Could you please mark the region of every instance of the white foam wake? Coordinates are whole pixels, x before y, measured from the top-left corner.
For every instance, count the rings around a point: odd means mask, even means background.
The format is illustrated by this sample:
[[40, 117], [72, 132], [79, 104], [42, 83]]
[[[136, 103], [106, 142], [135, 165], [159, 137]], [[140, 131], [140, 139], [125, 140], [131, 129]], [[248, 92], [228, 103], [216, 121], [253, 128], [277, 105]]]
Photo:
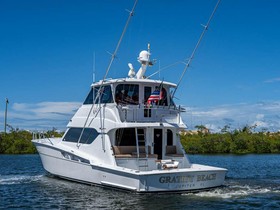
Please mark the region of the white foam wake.
[[235, 186], [227, 186], [222, 188], [218, 188], [213, 190], [201, 192], [193, 194], [192, 193], [193, 196], [213, 198], [218, 198], [227, 199], [237, 197], [245, 197], [251, 195], [261, 194], [272, 193], [280, 194], [280, 189], [278, 188], [264, 187], [252, 186], [246, 185], [240, 186], [242, 185], [237, 185]]
[[27, 183], [39, 180], [43, 175], [28, 176], [24, 175], [7, 175], [1, 176], [0, 174], [0, 185], [4, 185], [4, 184], [6, 185]]

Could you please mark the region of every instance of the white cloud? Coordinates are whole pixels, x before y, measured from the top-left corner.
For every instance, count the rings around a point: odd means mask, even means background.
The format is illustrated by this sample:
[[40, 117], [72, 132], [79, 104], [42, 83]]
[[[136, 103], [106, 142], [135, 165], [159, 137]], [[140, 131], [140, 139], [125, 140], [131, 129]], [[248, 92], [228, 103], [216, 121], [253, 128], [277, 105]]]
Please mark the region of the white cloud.
[[[280, 101], [276, 101], [272, 102], [262, 102], [254, 104], [249, 104], [243, 103], [222, 105], [211, 107], [186, 107], [186, 111], [183, 115], [183, 119], [190, 129], [194, 129], [195, 125], [204, 125], [213, 131], [219, 131], [226, 125], [230, 125], [231, 129], [238, 129], [243, 127], [246, 125], [257, 125], [257, 129], [267, 129], [271, 131], [276, 131], [280, 130]], [[39, 103], [18, 103], [10, 104], [8, 111], [8, 123], [15, 128], [34, 130], [48, 130], [54, 127], [61, 130], [65, 130], [67, 124], [81, 104], [80, 102], [43, 102]], [[4, 129], [4, 122], [0, 120], [0, 131]], [[4, 111], [0, 109], [0, 114], [4, 117]]]
[[253, 124], [254, 124], [258, 127], [260, 127], [264, 128], [269, 127], [269, 124], [263, 121], [254, 121]]
[[280, 77], [276, 78], [269, 79], [263, 82], [267, 83], [271, 83], [280, 82]]
[[81, 104], [80, 102], [41, 102], [36, 104], [28, 103], [15, 103], [10, 106], [8, 110], [8, 118], [7, 123], [13, 127], [21, 129], [38, 130], [48, 130], [54, 127], [61, 130], [65, 130], [66, 126], [68, 122], [74, 114]]
[[264, 119], [264, 116], [266, 115], [262, 114], [257, 114], [256, 117], [256, 119], [260, 119], [258, 120]]
[[225, 125], [229, 125], [233, 129], [238, 129], [243, 127], [246, 125], [257, 125], [257, 130], [267, 129], [272, 131], [276, 131], [280, 130], [280, 102], [276, 101], [277, 102], [264, 102], [253, 104], [248, 104], [244, 103], [227, 105], [223, 105], [212, 107], [190, 107], [186, 108], [186, 112], [183, 116], [185, 122], [186, 122], [190, 129], [194, 129], [195, 126], [202, 124], [216, 132], [221, 130]]

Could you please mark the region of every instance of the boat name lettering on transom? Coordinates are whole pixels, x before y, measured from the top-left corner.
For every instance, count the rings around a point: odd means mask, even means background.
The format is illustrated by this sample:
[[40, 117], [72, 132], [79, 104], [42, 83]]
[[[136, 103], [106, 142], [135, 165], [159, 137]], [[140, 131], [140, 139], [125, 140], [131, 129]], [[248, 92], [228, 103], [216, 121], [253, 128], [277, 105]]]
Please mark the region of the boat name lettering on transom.
[[159, 178], [159, 182], [162, 183], [182, 183], [193, 182], [194, 178], [194, 176], [162, 176]]
[[212, 180], [216, 180], [216, 173], [212, 173], [214, 174], [200, 175], [197, 176], [197, 181], [205, 181]]
[[[194, 176], [162, 176], [159, 178], [159, 182], [162, 183], [186, 183], [193, 182], [194, 180]], [[216, 180], [216, 173], [212, 173], [214, 174], [201, 175], [197, 175], [197, 181], [203, 181]]]

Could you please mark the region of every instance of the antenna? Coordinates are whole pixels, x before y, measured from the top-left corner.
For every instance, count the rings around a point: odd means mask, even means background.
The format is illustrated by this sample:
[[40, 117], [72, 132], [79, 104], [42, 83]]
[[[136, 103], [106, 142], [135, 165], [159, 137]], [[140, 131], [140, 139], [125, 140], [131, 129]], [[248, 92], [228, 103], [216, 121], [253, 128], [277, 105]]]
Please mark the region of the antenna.
[[7, 122], [7, 117], [8, 107], [9, 101], [7, 97], [5, 100], [6, 105], [5, 108], [5, 118], [4, 122], [5, 120], [4, 125], [4, 134], [6, 134]]
[[160, 78], [160, 72], [161, 68], [160, 61], [159, 59], [159, 71], [158, 69], [159, 76], [159, 80]]
[[96, 79], [96, 61], [95, 52], [94, 50], [93, 57], [93, 76], [92, 80], [93, 78], [93, 83], [95, 83]]
[[213, 17], [216, 11], [221, 0], [218, 0], [218, 1], [208, 21], [206, 25], [202, 25], [204, 29], [203, 30], [194, 49], [189, 59], [188, 58], [188, 62], [185, 65], [185, 67], [181, 76], [177, 84], [177, 86], [174, 91], [172, 97], [173, 98], [184, 76], [186, 71], [190, 65], [199, 46], [205, 33], [206, 32]]

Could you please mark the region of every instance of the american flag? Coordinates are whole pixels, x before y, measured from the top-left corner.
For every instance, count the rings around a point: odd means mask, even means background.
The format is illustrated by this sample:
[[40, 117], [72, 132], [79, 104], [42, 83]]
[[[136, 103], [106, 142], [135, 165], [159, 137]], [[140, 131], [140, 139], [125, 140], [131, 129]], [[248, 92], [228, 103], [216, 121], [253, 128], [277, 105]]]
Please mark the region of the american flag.
[[149, 97], [147, 102], [149, 103], [147, 104], [151, 104], [156, 103], [160, 100], [162, 99], [162, 95], [160, 90], [156, 90], [154, 91], [153, 91], [151, 95]]

